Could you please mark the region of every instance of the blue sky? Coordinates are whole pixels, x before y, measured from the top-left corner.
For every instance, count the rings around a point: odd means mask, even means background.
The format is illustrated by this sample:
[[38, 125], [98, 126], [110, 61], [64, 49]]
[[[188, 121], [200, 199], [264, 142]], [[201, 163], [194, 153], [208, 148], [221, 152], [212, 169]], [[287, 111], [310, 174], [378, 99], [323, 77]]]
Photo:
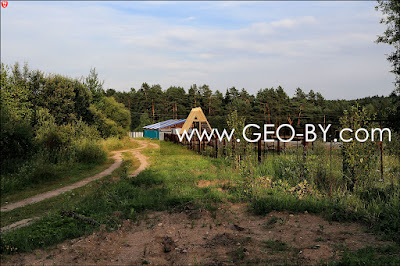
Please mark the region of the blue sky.
[[208, 84], [212, 89], [224, 92], [228, 87], [245, 88], [251, 93], [255, 93], [261, 88], [282, 86], [291, 97], [298, 86], [307, 92], [311, 89], [321, 92], [327, 99], [350, 99], [375, 95], [388, 95], [393, 89], [394, 76], [390, 72], [390, 65], [384, 56], [392, 51], [390, 46], [373, 43], [377, 36], [385, 30], [385, 26], [378, 23], [382, 14], [374, 9], [376, 2], [365, 1], [347, 2], [312, 1], [268, 2], [141, 2], [128, 1], [115, 2], [9, 2], [8, 8], [1, 10], [1, 62], [8, 64], [28, 62], [31, 68], [76, 77], [87, 75], [91, 67], [96, 67], [100, 77], [105, 80], [105, 87], [128, 91], [131, 87], [139, 88], [142, 83], [159, 84], [165, 89], [172, 85], [189, 88], [191, 84]]

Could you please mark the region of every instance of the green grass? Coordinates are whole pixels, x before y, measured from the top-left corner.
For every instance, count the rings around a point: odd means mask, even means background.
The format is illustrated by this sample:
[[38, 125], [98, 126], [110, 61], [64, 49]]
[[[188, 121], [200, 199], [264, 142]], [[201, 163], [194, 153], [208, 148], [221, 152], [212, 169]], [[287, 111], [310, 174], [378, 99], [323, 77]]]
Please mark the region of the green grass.
[[[35, 182], [31, 182], [16, 190], [3, 190], [0, 199], [1, 205], [18, 201], [42, 193], [60, 188], [72, 184], [101, 172], [111, 166], [114, 161], [113, 159], [109, 159], [102, 163], [81, 163], [77, 162], [70, 164], [61, 164], [55, 165], [44, 162], [37, 167], [40, 171], [36, 174], [41, 178]], [[126, 137], [121, 139], [117, 138], [110, 138], [101, 141], [101, 147], [110, 152], [115, 150], [126, 149], [131, 149], [138, 148], [139, 144]], [[128, 159], [132, 159], [132, 155], [126, 155]], [[131, 167], [138, 167], [136, 165]], [[1, 178], [8, 178], [4, 176]], [[49, 177], [43, 177], [47, 175]], [[37, 171], [33, 169], [32, 171]]]
[[329, 263], [329, 265], [341, 266], [348, 265], [379, 265], [383, 266], [390, 265], [400, 265], [400, 247], [397, 245], [387, 245], [387, 246], [372, 248], [374, 247], [366, 247], [359, 250], [355, 252], [351, 252], [347, 250], [343, 252], [341, 261], [334, 261]]
[[6, 226], [23, 219], [45, 216], [63, 209], [65, 210], [73, 208], [77, 204], [87, 195], [94, 193], [97, 190], [109, 185], [114, 182], [110, 177], [116, 176], [120, 178], [125, 177], [125, 168], [128, 167], [128, 173], [133, 172], [139, 165], [138, 160], [134, 159], [131, 153], [123, 153], [124, 163], [111, 174], [93, 182], [87, 185], [62, 194], [58, 196], [30, 205], [2, 213], [0, 219], [2, 227]]
[[[219, 160], [203, 157], [176, 145], [169, 143], [161, 143], [163, 149], [155, 149], [144, 151], [149, 155], [154, 156], [153, 160], [157, 162], [133, 179], [123, 178], [117, 183], [107, 182], [97, 185], [93, 189], [83, 188], [80, 193], [79, 189], [72, 198], [65, 198], [72, 195], [64, 195], [49, 202], [38, 203], [28, 208], [10, 212], [9, 217], [1, 217], [7, 221], [13, 219], [17, 212], [22, 212], [18, 220], [34, 215], [60, 204], [64, 210], [71, 210], [83, 216], [91, 218], [101, 224], [105, 224], [113, 229], [122, 219], [136, 219], [137, 215], [145, 210], [179, 210], [179, 206], [188, 202], [207, 208], [212, 208], [224, 197], [222, 192], [207, 187], [201, 188], [195, 186], [199, 180], [230, 179], [233, 174], [220, 166], [224, 163]], [[43, 218], [26, 227], [2, 235], [3, 244], [17, 248], [21, 251], [27, 251], [57, 243], [68, 238], [83, 235], [96, 228], [96, 226], [81, 225], [77, 222], [60, 216], [58, 211], [51, 211]], [[68, 234], [63, 231], [63, 226], [69, 226], [74, 233]], [[123, 214], [117, 218], [112, 214], [117, 210]]]
[[[228, 200], [232, 202], [249, 202], [249, 208], [254, 214], [264, 215], [274, 210], [281, 211], [320, 213], [330, 220], [341, 221], [358, 221], [365, 222], [388, 239], [397, 241], [400, 234], [400, 202], [397, 189], [366, 193], [361, 200], [360, 194], [336, 194], [329, 196], [321, 192], [324, 188], [313, 190], [316, 185], [308, 177], [309, 185], [300, 186], [300, 191], [291, 192], [292, 188], [298, 186], [299, 172], [289, 162], [297, 159], [294, 154], [272, 157], [261, 164], [250, 164], [244, 160], [237, 169], [230, 161], [224, 158], [212, 158], [199, 155], [178, 145], [166, 142], [158, 142], [161, 149], [148, 149], [143, 152], [154, 163], [135, 178], [129, 179], [125, 177], [136, 168], [130, 163], [131, 153], [124, 153], [125, 163], [116, 171], [121, 178], [117, 183], [107, 180], [94, 184], [95, 188], [75, 192], [80, 196], [73, 196], [69, 199], [54, 199], [53, 205], [65, 204], [62, 209], [71, 210], [81, 215], [92, 219], [111, 228], [115, 228], [123, 219], [138, 219], [143, 211], [150, 210], [180, 211], [182, 206], [188, 203], [204, 208], [215, 209], [220, 202]], [[3, 246], [14, 247], [21, 251], [30, 251], [36, 248], [50, 246], [66, 239], [90, 233], [98, 227], [60, 216], [59, 212], [44, 213], [48, 216], [27, 227], [2, 235]], [[265, 248], [280, 251], [291, 251], [290, 247], [278, 241], [266, 241]], [[220, 180], [229, 181], [224, 187], [224, 192], [217, 190], [218, 181], [207, 187], [198, 187], [199, 181], [209, 181]], [[274, 217], [265, 224], [266, 228], [272, 227], [279, 221]], [[355, 261], [355, 255], [348, 252], [348, 257], [344, 256], [343, 261]], [[384, 250], [374, 250], [380, 256], [386, 256]], [[52, 208], [44, 202], [41, 210]], [[26, 214], [31, 211], [39, 206], [25, 209]], [[114, 211], [119, 211], [122, 215], [114, 216]], [[71, 233], [65, 231], [67, 226], [71, 227]], [[10, 217], [17, 215], [17, 212], [10, 212]], [[27, 215], [21, 214], [18, 220]], [[261, 183], [256, 180], [263, 178]]]
[[5, 193], [1, 195], [1, 204], [3, 207], [6, 202], [10, 203], [22, 200], [33, 196], [39, 194], [66, 186], [72, 184], [81, 180], [89, 177], [101, 172], [106, 169], [110, 167], [114, 161], [113, 159], [108, 159], [107, 161], [99, 165], [95, 164], [86, 164], [78, 163], [71, 167], [58, 167], [57, 171], [58, 173], [58, 178], [55, 180], [51, 180], [47, 182], [43, 182], [38, 184], [32, 184], [24, 189], [20, 190], [16, 192], [7, 194]]
[[139, 147], [139, 144], [132, 139], [128, 137], [125, 137], [121, 139], [116, 137], [111, 137], [101, 141], [101, 144], [103, 148], [109, 152], [118, 150], [129, 149], [133, 149]]
[[263, 228], [266, 229], [270, 229], [274, 228], [276, 224], [281, 218], [277, 217], [278, 216], [275, 216], [271, 217], [268, 221], [263, 224]]
[[265, 248], [269, 249], [273, 251], [285, 251], [290, 249], [290, 248], [287, 243], [277, 240], [270, 239], [263, 242]]

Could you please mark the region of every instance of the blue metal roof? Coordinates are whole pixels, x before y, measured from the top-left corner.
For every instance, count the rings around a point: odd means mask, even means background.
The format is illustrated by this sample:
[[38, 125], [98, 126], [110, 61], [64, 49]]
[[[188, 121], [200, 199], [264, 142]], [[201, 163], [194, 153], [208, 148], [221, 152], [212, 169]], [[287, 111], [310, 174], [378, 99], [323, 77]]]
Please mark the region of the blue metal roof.
[[160, 122], [150, 125], [143, 127], [143, 129], [159, 129], [167, 127], [181, 123], [185, 122], [187, 120], [185, 119], [171, 119], [169, 120], [165, 120], [167, 121]]

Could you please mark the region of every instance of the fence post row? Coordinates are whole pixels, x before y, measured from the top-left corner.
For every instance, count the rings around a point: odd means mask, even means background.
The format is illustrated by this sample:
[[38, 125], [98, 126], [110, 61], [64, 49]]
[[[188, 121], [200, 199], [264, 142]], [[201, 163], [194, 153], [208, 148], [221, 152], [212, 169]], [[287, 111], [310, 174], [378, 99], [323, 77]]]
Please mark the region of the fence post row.
[[[234, 151], [238, 144], [235, 140], [228, 142], [225, 138], [221, 141], [214, 137], [209, 141], [200, 141], [196, 136], [189, 141], [185, 140], [180, 142], [177, 135], [169, 133], [165, 133], [165, 139], [175, 143], [179, 143], [196, 152], [202, 153], [206, 150], [206, 146], [212, 147], [209, 155], [218, 158], [218, 153], [221, 152], [222, 156], [226, 156], [228, 152], [226, 147], [230, 146]], [[254, 149], [257, 149], [257, 161], [261, 163], [267, 157], [270, 150], [275, 156], [275, 153], [279, 155], [281, 151], [281, 140], [274, 135], [273, 140], [270, 146], [264, 140], [264, 145], [261, 139], [257, 141], [257, 143], [252, 144]], [[302, 151], [303, 163], [300, 164], [301, 168], [299, 173], [303, 178], [305, 174], [305, 164], [307, 160], [308, 149], [304, 134], [303, 135], [302, 137], [296, 137], [292, 140], [296, 141], [296, 153], [297, 161], [301, 160], [299, 152]], [[335, 150], [338, 144], [333, 142], [334, 138], [338, 138], [338, 131], [331, 127], [330, 130], [330, 139], [327, 147], [329, 150], [329, 179], [332, 184], [333, 173], [335, 166], [333, 165], [334, 159], [333, 150]], [[348, 164], [347, 156], [345, 151], [345, 147], [341, 147], [341, 154], [342, 160], [340, 169], [344, 178], [352, 174], [352, 169]], [[380, 162], [377, 166], [379, 172], [382, 179], [384, 178], [384, 170], [383, 141], [375, 142], [379, 147]], [[129, 132], [128, 135], [134, 138], [139, 137], [143, 137], [143, 132]], [[284, 153], [289, 146], [284, 142]], [[303, 134], [304, 130], [296, 128], [295, 132], [299, 131]], [[312, 143], [310, 152], [314, 151], [314, 143]]]

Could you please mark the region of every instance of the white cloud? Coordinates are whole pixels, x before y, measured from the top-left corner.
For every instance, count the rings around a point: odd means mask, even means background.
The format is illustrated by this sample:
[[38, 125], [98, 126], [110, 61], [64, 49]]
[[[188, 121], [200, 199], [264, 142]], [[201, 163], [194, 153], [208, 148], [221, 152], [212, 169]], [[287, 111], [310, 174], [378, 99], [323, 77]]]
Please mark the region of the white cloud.
[[297, 19], [285, 19], [271, 22], [271, 24], [273, 27], [292, 28], [304, 24], [309, 24], [316, 23], [316, 19], [314, 17], [310, 16], [305, 16], [307, 17], [301, 17]]
[[[386, 62], [384, 54], [389, 52], [388, 47], [372, 43], [382, 30], [377, 17], [372, 21], [368, 14], [375, 12], [362, 11], [356, 20], [350, 17], [341, 18], [330, 9], [326, 9], [326, 14], [320, 14], [320, 10], [301, 12], [290, 17], [283, 12], [280, 19], [271, 19], [258, 8], [258, 3], [229, 2], [209, 4], [222, 10], [226, 9], [253, 8], [254, 16], [252, 21], [240, 21], [234, 26], [227, 23], [210, 23], [210, 18], [201, 13], [173, 21], [159, 14], [139, 14], [105, 6], [94, 2], [72, 4], [68, 2], [44, 3], [13, 2], [13, 6], [2, 11], [1, 26], [1, 53], [3, 62], [27, 61], [34, 67], [49, 72], [63, 73], [72, 76], [86, 75], [91, 67], [96, 67], [106, 86], [121, 89], [138, 88], [142, 82], [159, 83], [165, 88], [171, 85], [189, 86], [194, 83], [207, 83], [214, 89], [224, 90], [229, 86], [244, 87], [255, 93], [259, 88], [284, 85], [290, 94], [299, 86], [320, 91], [329, 98], [351, 98], [374, 94], [389, 94], [391, 87], [390, 65]], [[120, 4], [126, 7], [136, 6], [136, 2]], [[163, 7], [152, 2], [151, 6]], [[205, 9], [211, 6], [201, 5]]]

